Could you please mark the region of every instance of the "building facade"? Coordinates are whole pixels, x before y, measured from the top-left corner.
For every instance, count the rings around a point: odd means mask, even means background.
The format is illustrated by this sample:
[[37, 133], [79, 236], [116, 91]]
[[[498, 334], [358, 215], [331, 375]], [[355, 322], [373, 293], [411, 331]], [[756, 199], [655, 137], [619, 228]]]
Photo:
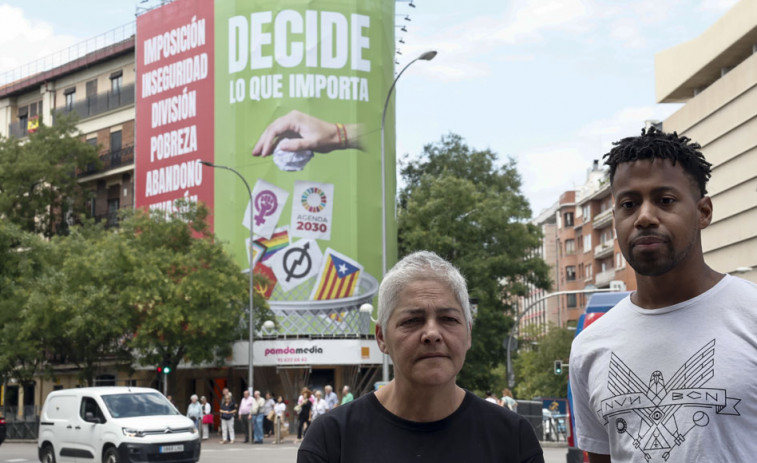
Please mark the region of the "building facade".
[[757, 160], [757, 11], [757, 1], [741, 0], [713, 25], [698, 37], [659, 53], [655, 57], [656, 100], [661, 103], [686, 103], [662, 123], [663, 130], [670, 132], [675, 131], [690, 138], [701, 145], [703, 154], [712, 165], [712, 177], [708, 185], [708, 193], [713, 203], [713, 221], [702, 233], [705, 262], [717, 271], [734, 274], [757, 283]]

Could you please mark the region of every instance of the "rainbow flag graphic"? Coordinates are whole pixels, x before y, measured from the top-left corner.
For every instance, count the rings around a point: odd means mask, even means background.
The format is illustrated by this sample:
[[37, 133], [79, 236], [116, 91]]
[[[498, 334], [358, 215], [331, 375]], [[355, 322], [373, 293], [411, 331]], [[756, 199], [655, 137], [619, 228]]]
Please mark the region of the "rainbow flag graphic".
[[352, 296], [357, 288], [363, 268], [360, 264], [337, 252], [327, 247], [317, 281], [310, 298], [312, 300], [324, 300], [344, 298]]
[[262, 255], [258, 260], [259, 263], [264, 263], [269, 259], [277, 252], [287, 247], [290, 243], [288, 225], [275, 230], [270, 239], [262, 238], [256, 239], [255, 242], [265, 248]]

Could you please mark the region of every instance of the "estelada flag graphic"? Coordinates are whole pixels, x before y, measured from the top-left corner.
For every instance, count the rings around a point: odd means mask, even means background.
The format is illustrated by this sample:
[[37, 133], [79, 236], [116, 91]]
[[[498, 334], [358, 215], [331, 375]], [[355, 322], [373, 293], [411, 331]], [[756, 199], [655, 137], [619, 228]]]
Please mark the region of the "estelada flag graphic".
[[352, 296], [359, 283], [363, 270], [363, 266], [340, 253], [328, 247], [324, 255], [322, 265], [314, 287], [310, 297], [311, 300], [325, 300], [343, 298]]

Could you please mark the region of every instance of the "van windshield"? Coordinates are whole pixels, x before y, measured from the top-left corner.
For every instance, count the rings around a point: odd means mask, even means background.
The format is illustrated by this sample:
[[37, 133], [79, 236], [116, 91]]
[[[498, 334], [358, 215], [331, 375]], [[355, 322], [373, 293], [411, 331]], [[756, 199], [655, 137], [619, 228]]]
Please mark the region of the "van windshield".
[[178, 415], [179, 413], [171, 403], [162, 395], [158, 393], [130, 393], [128, 394], [117, 394], [103, 395], [102, 398], [110, 414], [114, 418], [123, 418], [162, 415]]

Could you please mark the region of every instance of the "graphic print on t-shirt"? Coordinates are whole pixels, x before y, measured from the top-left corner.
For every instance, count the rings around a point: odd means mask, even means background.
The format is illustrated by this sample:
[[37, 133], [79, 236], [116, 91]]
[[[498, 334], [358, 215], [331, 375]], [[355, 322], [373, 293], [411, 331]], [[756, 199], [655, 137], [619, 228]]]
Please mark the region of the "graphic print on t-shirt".
[[686, 435], [696, 427], [706, 427], [712, 419], [723, 419], [713, 415], [739, 415], [736, 406], [742, 399], [727, 397], [725, 389], [703, 387], [715, 376], [715, 342], [714, 338], [693, 355], [666, 381], [662, 371], [653, 371], [647, 385], [615, 354], [611, 354], [607, 386], [612, 396], [601, 402], [601, 409], [597, 412], [601, 419], [623, 438], [633, 439], [634, 448], [643, 453], [646, 461], [667, 461], [675, 446], [686, 446]]

